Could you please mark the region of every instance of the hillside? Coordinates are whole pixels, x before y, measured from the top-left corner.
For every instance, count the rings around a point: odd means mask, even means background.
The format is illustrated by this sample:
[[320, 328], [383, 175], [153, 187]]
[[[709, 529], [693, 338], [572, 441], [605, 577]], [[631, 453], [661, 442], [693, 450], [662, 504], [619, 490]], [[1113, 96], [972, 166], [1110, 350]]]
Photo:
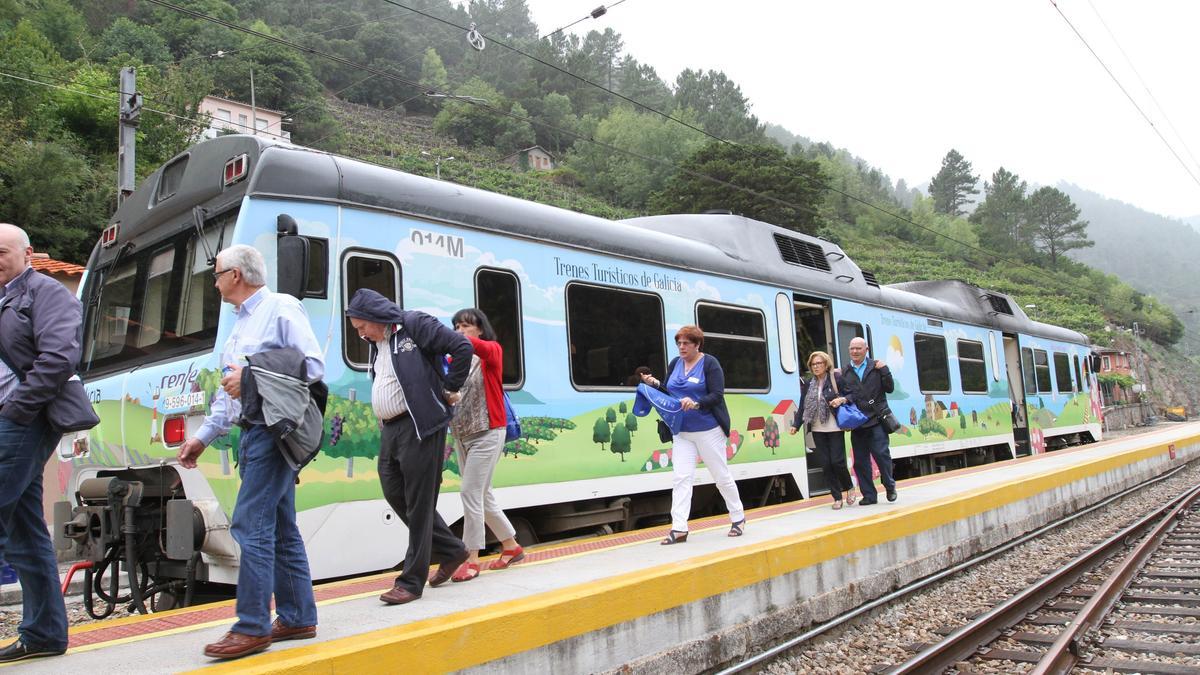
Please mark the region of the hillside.
[[1180, 351], [1192, 357], [1200, 357], [1200, 290], [1195, 269], [1196, 261], [1200, 259], [1200, 231], [1181, 221], [1164, 217], [1070, 184], [1062, 183], [1058, 188], [1068, 194], [1080, 208], [1083, 218], [1089, 221], [1088, 234], [1095, 242], [1095, 247], [1072, 251], [1071, 257], [1091, 266], [1113, 273], [1138, 290], [1157, 297], [1173, 309], [1187, 329], [1179, 345]]

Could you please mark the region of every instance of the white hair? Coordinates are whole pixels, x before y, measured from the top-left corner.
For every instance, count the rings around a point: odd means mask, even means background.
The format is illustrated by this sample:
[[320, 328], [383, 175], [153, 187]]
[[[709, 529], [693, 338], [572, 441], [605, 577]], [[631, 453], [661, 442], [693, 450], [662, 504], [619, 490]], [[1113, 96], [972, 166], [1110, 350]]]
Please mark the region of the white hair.
[[248, 245], [239, 244], [225, 248], [217, 254], [217, 260], [224, 263], [226, 269], [235, 268], [239, 270], [246, 283], [251, 286], [260, 287], [266, 285], [266, 268], [265, 261], [260, 251]]

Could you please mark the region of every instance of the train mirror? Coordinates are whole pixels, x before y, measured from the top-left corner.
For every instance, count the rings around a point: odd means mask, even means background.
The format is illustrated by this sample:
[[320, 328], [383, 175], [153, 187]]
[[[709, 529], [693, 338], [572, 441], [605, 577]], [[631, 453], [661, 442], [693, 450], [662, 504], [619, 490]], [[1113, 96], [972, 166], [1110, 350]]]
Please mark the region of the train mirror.
[[277, 247], [277, 292], [288, 294], [299, 299], [304, 297], [309, 264], [309, 241], [304, 237], [292, 234], [279, 236]]

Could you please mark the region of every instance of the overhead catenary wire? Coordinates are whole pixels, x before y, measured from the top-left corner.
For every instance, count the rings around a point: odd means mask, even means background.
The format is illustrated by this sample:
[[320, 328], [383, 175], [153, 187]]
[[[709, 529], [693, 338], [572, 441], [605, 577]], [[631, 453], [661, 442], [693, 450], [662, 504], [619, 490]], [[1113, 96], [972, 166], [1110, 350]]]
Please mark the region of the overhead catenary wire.
[[1157, 136], [1195, 183], [1200, 187], [1200, 180], [1174, 148], [1143, 109], [1086, 39], [1061, 9], [1056, 0], [1048, 0], [1055, 9], [1059, 15], [1092, 55]]
[[1200, 162], [1192, 151], [1183, 135], [1179, 132], [1163, 107], [1150, 89], [1148, 84], [1142, 76], [1097, 8], [1092, 0], [1088, 0], [1088, 4], [1120, 53], [1142, 86], [1146, 93], [1192, 161], [1195, 166], [1200, 167]]

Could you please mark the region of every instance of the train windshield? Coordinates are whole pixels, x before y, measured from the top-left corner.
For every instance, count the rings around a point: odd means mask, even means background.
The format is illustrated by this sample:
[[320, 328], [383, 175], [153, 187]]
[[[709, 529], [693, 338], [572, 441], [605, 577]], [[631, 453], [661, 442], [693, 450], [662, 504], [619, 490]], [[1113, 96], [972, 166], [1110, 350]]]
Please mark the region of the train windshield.
[[131, 369], [141, 364], [211, 349], [215, 340], [221, 300], [214, 286], [209, 253], [215, 254], [228, 239], [237, 215], [236, 209], [206, 222], [202, 240], [194, 229], [131, 253], [123, 249], [109, 264], [94, 271], [85, 290], [87, 313], [84, 328], [84, 373], [93, 375]]

